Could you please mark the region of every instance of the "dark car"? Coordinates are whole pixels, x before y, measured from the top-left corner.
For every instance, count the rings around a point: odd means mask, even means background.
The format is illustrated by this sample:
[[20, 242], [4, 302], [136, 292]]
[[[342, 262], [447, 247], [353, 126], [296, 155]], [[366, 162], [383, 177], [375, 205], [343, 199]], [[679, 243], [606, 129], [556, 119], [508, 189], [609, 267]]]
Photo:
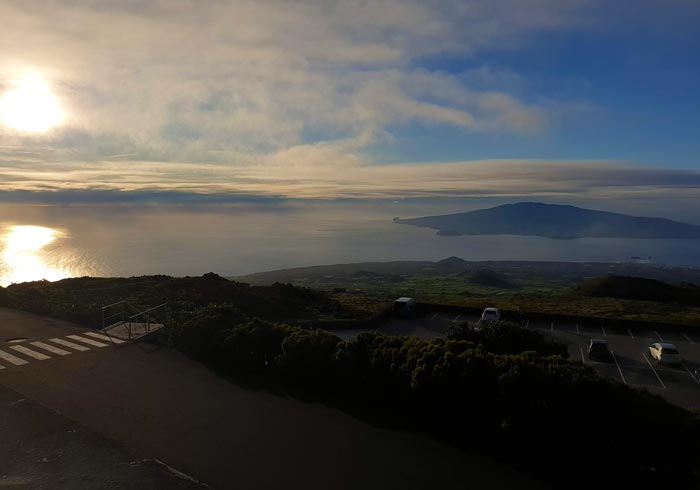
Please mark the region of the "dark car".
[[596, 359], [608, 360], [611, 356], [607, 340], [599, 339], [591, 339], [587, 344], [587, 348], [588, 358], [591, 359], [598, 358]]

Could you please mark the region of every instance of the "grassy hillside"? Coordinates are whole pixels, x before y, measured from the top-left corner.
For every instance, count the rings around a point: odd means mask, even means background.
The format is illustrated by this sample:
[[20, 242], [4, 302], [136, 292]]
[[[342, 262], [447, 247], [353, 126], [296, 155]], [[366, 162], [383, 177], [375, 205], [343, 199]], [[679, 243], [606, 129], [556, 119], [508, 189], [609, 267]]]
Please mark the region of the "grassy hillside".
[[68, 279], [55, 282], [41, 281], [14, 284], [6, 288], [0, 288], [0, 305], [48, 315], [93, 327], [101, 326], [101, 306], [126, 299], [133, 308], [132, 314], [140, 310], [167, 302], [171, 313], [191, 311], [210, 304], [227, 304], [235, 307], [247, 315], [272, 320], [294, 321], [299, 320], [315, 320], [321, 318], [350, 318], [354, 314], [325, 292], [276, 283], [268, 286], [251, 286], [247, 284], [228, 280], [212, 273], [199, 277], [176, 278], [164, 275], [123, 278], [92, 278], [88, 277]]
[[[396, 296], [412, 296], [423, 302], [475, 307], [496, 306], [506, 309], [522, 308], [531, 312], [615, 318], [639, 321], [656, 321], [700, 326], [700, 303], [691, 294], [695, 289], [687, 283], [700, 283], [700, 270], [639, 264], [532, 262], [471, 262], [453, 257], [436, 262], [398, 262], [346, 264], [293, 269], [255, 274], [238, 278], [256, 284], [266, 284], [280, 279], [296, 285], [327, 291], [341, 303], [356, 310], [378, 311]], [[631, 280], [609, 278], [628, 276]]]
[[687, 283], [676, 286], [652, 279], [610, 275], [586, 280], [576, 287], [577, 291], [587, 296], [619, 298], [635, 300], [696, 305], [700, 305], [700, 287]]

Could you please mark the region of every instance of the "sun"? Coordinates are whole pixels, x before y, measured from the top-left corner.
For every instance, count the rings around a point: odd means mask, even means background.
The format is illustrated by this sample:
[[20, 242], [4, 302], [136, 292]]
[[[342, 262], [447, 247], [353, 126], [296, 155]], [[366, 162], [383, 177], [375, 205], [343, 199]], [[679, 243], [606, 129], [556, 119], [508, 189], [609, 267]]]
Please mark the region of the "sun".
[[66, 117], [58, 100], [52, 93], [46, 82], [36, 75], [29, 75], [17, 81], [15, 87], [0, 96], [0, 121], [6, 125], [19, 131], [32, 132], [45, 132], [62, 123]]

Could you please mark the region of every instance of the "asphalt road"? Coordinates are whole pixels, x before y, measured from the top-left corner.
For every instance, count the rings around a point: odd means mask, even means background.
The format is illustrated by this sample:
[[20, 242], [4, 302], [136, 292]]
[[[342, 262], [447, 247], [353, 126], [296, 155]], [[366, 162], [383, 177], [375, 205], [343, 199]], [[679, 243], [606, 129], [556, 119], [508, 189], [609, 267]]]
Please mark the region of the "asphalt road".
[[[688, 408], [700, 408], [700, 381], [693, 376], [694, 370], [700, 366], [700, 329], [696, 332], [679, 332], [672, 329], [616, 328], [607, 326], [603, 323], [596, 327], [586, 326], [569, 323], [540, 321], [527, 323], [527, 328], [535, 329], [567, 345], [571, 357], [589, 365], [602, 375], [637, 388], [647, 389], [662, 396], [672, 403]], [[381, 333], [391, 335], [414, 335], [424, 339], [428, 339], [445, 335], [451, 326], [464, 321], [474, 324], [478, 323], [479, 317], [431, 312], [412, 319], [393, 318], [375, 330]], [[681, 366], [658, 365], [648, 354], [648, 346], [655, 342], [670, 342], [677, 346], [684, 360]], [[614, 356], [609, 362], [590, 361], [584, 354], [586, 341], [592, 338], [607, 339]], [[365, 330], [333, 331], [343, 338], [350, 338]]]
[[[93, 337], [102, 347], [83, 341], [89, 338], [84, 328], [30, 314], [0, 309], [0, 351], [25, 362], [17, 365], [0, 357], [0, 388], [50, 410], [57, 417], [62, 417], [67, 427], [76, 423], [98, 437], [84, 439], [85, 452], [97, 451], [100, 441], [112, 441], [138, 460], [161, 461], [180, 473], [217, 489], [364, 489], [539, 488], [536, 484], [512, 470], [480, 456], [451, 448], [425, 436], [378, 429], [334, 409], [239, 386], [171, 350], [135, 343], [112, 345]], [[41, 442], [32, 436], [31, 413], [25, 423], [16, 426], [12, 435], [29, 452]], [[31, 461], [22, 453], [13, 459], [0, 460], [0, 476], [20, 475]], [[90, 474], [127, 457], [116, 454], [82, 468]], [[57, 439], [53, 450], [67, 452], [70, 439]], [[47, 358], [38, 358], [16, 348], [22, 346]], [[88, 350], [75, 349], [54, 339], [69, 341]], [[71, 353], [62, 355], [45, 349], [47, 345]], [[7, 405], [0, 405], [1, 420], [7, 420]], [[63, 473], [81, 474], [68, 466]], [[32, 484], [22, 488], [48, 488]], [[126, 479], [120, 488], [131, 487]], [[36, 414], [37, 424], [43, 415]]]
[[75, 422], [4, 387], [0, 388], [0, 488], [67, 490], [120, 490], [126, 488], [133, 490], [201, 490], [206, 488], [171, 471], [165, 466], [151, 459], [146, 459], [115, 441], [100, 435]]

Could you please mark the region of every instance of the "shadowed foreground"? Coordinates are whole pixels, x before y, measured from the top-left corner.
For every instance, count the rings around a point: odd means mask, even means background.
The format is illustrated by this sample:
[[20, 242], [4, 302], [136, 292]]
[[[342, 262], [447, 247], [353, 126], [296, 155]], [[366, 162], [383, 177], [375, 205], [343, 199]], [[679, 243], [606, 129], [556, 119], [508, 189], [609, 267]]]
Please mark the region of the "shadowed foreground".
[[[526, 478], [483, 457], [454, 449], [423, 436], [378, 429], [333, 409], [260, 392], [249, 391], [219, 377], [203, 366], [171, 350], [131, 344], [5, 369], [0, 376], [0, 383], [98, 432], [125, 444], [148, 458], [155, 458], [217, 489], [286, 488], [322, 489], [387, 488], [538, 488]], [[34, 339], [56, 335], [56, 329], [70, 330], [70, 324], [14, 311], [0, 310], [0, 335], [4, 340], [3, 319], [25, 322]], [[21, 461], [15, 460], [15, 467], [2, 469], [3, 474], [13, 474]], [[30, 433], [16, 435], [31, 445]]]

